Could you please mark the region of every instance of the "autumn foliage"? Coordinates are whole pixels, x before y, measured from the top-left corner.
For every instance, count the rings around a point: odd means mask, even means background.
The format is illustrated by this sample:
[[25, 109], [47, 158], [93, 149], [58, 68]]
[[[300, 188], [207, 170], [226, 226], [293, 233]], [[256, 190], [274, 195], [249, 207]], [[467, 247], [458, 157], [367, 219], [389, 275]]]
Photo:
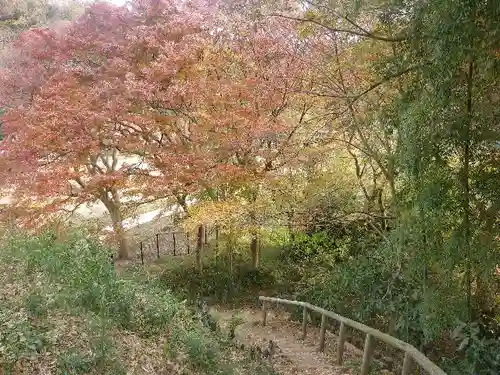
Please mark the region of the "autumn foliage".
[[[286, 154], [285, 149], [298, 125], [292, 120], [304, 69], [297, 47], [298, 40], [289, 39], [287, 32], [271, 34], [265, 29], [256, 30], [241, 24], [237, 39], [232, 32], [213, 27], [216, 8], [208, 4], [137, 0], [128, 6], [118, 7], [105, 3], [99, 3], [89, 8], [81, 18], [61, 30], [33, 29], [23, 34], [16, 44], [17, 64], [1, 72], [3, 91], [0, 103], [9, 109], [3, 119], [6, 139], [2, 145], [2, 177], [6, 186], [14, 187], [15, 205], [25, 210], [19, 219], [26, 225], [38, 227], [47, 223], [49, 218], [61, 218], [61, 214], [71, 214], [76, 207], [94, 201], [102, 201], [110, 215], [122, 258], [129, 255], [122, 225], [124, 208], [134, 196], [134, 204], [192, 192], [230, 180], [253, 179], [270, 170]], [[266, 25], [276, 30], [283, 24]]]

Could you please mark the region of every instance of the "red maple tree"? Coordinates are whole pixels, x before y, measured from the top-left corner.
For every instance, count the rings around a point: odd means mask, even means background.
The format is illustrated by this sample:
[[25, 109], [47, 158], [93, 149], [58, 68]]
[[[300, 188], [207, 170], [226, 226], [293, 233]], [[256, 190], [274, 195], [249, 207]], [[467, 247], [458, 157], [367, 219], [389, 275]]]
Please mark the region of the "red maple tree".
[[[232, 179], [254, 176], [273, 167], [273, 162], [283, 154], [284, 147], [298, 127], [297, 121], [290, 121], [297, 86], [302, 84], [299, 73], [303, 67], [294, 43], [283, 44], [282, 35], [275, 40], [267, 30], [257, 31], [248, 29], [244, 38], [214, 32], [209, 21], [214, 8], [171, 1], [138, 0], [123, 8], [102, 3], [91, 6], [81, 18], [62, 31], [36, 29], [23, 35], [18, 47], [21, 69], [4, 71], [1, 76], [7, 88], [3, 102], [11, 105], [5, 116], [2, 169], [5, 184], [15, 187], [16, 205], [24, 208], [23, 223], [44, 225], [50, 216], [73, 210], [76, 206], [99, 200], [109, 212], [122, 259], [130, 256], [123, 225], [123, 206], [127, 196], [139, 197], [145, 201], [188, 193]], [[135, 161], [123, 164], [119, 159], [132, 156]]]

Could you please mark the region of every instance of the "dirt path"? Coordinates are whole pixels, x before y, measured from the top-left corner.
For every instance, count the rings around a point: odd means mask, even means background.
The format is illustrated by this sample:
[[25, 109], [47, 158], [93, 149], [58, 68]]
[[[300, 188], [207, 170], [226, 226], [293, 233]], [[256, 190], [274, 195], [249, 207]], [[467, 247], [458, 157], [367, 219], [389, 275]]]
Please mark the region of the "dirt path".
[[262, 326], [261, 319], [261, 311], [252, 309], [242, 310], [233, 310], [213, 309], [212, 313], [220, 322], [222, 329], [228, 329], [231, 320], [237, 318], [241, 323], [235, 328], [235, 340], [239, 346], [243, 344], [246, 348], [257, 346], [265, 350], [269, 345], [269, 339], [278, 345], [270, 360], [275, 371], [284, 375], [294, 375], [298, 374], [311, 375], [353, 375], [359, 372], [349, 367], [355, 367], [361, 361], [362, 352], [347, 343], [344, 354], [344, 366], [337, 366], [334, 361], [336, 350], [336, 336], [327, 331], [325, 343], [325, 353], [318, 352], [319, 332], [317, 328], [309, 326], [308, 333], [306, 340], [302, 340], [300, 323], [290, 321], [289, 314], [269, 311], [266, 326]]

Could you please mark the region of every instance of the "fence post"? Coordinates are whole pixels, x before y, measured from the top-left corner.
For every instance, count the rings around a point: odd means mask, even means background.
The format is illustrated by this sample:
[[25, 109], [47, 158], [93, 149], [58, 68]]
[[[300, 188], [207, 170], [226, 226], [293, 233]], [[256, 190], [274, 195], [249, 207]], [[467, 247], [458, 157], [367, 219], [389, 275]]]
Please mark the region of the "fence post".
[[156, 243], [157, 255], [157, 259], [161, 258], [160, 257], [159, 239], [159, 233], [157, 233], [156, 236]]
[[140, 245], [140, 252], [141, 260], [141, 264], [144, 265], [144, 261], [143, 248], [143, 243], [141, 240]]
[[173, 239], [173, 255], [176, 256], [176, 239], [175, 232], [172, 233]]
[[307, 331], [307, 308], [304, 304], [303, 308], [303, 312], [302, 329], [302, 339], [304, 340], [306, 339]]
[[360, 375], [368, 375], [371, 362], [371, 358], [373, 350], [373, 340], [372, 335], [368, 334], [366, 336], [364, 347], [363, 360]]
[[406, 352], [405, 353], [404, 360], [403, 362], [402, 375], [410, 375], [412, 364], [412, 358], [410, 353]]
[[189, 256], [190, 252], [190, 237], [189, 232], [186, 232], [186, 237], [187, 249], [187, 253]]
[[208, 244], [208, 225], [205, 224], [204, 227], [204, 244]]
[[267, 322], [267, 306], [266, 301], [263, 301], [262, 306], [263, 323], [263, 326], [266, 326]]
[[342, 365], [343, 361], [343, 355], [346, 337], [346, 326], [343, 321], [341, 323], [339, 333], [338, 341], [337, 354], [337, 363], [338, 365]]
[[322, 314], [321, 321], [320, 340], [319, 346], [319, 350], [322, 352], [324, 351], [325, 341], [326, 322], [326, 315]]

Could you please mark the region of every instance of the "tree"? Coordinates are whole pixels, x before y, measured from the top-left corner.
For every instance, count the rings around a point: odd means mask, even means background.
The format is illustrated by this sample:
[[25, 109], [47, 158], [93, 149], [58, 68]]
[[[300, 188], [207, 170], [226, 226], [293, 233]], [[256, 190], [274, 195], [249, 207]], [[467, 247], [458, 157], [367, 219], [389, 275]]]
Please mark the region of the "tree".
[[496, 240], [498, 236], [498, 149], [498, 47], [495, 43], [498, 33], [499, 10], [492, 2], [478, 1], [452, 2], [350, 1], [305, 0], [289, 2], [301, 5], [290, 10], [263, 0], [251, 10], [240, 8], [242, 13], [296, 21], [299, 36], [313, 42], [318, 60], [308, 60], [312, 84], [301, 91], [317, 100], [312, 111], [328, 130], [321, 134], [318, 144], [342, 146], [351, 157], [359, 182], [360, 193], [365, 197], [364, 213], [384, 218], [379, 229], [385, 241], [370, 257], [397, 280], [407, 282], [415, 292], [408, 299], [419, 301], [413, 315], [418, 317], [419, 343], [432, 341], [455, 324], [456, 319], [472, 321], [485, 312], [499, 311], [497, 300], [498, 289], [488, 291], [485, 285], [491, 285], [500, 254]]
[[31, 28], [36, 27], [56, 26], [59, 24], [70, 21], [83, 12], [83, 2], [77, 1], [23, 0], [0, 0], [0, 44], [2, 51], [2, 59], [8, 55], [9, 44], [15, 40], [21, 33]]
[[[373, 176], [381, 172], [390, 188], [397, 227], [381, 250], [388, 269], [395, 269], [417, 288], [421, 300], [422, 332], [423, 340], [428, 341], [438, 336], [437, 326], [452, 325], [457, 317], [469, 321], [477, 318], [479, 311], [491, 309], [493, 300], [484, 287], [494, 275], [493, 269], [499, 258], [498, 246], [491, 239], [498, 235], [498, 226], [492, 218], [498, 211], [495, 195], [497, 191], [488, 181], [496, 181], [498, 165], [493, 161], [498, 153], [496, 142], [498, 135], [498, 48], [493, 41], [498, 33], [498, 11], [491, 2], [468, 1], [458, 4], [451, 1], [402, 3], [397, 1], [377, 2], [339, 2], [304, 0], [307, 11], [302, 15], [279, 15], [297, 20], [308, 32], [312, 29], [330, 36], [334, 50], [333, 67], [323, 81], [334, 83], [319, 91], [315, 90], [310, 94], [329, 97], [336, 108], [345, 109], [341, 124], [349, 123], [352, 127], [341, 140], [350, 150], [357, 165], [362, 154], [374, 168]], [[356, 88], [362, 80], [366, 82], [362, 89]]]
[[[274, 168], [273, 163], [285, 155], [283, 147], [262, 147], [265, 137], [284, 138], [283, 144], [288, 144], [301, 121], [294, 123], [286, 118], [294, 82], [301, 82], [293, 74], [298, 71], [296, 52], [264, 33], [255, 33], [247, 38], [219, 44], [218, 35], [210, 32], [210, 8], [179, 6], [174, 2], [136, 2], [127, 7], [116, 7], [103, 3], [90, 7], [83, 16], [63, 30], [37, 29], [23, 34], [17, 45], [21, 52], [20, 71], [9, 70], [4, 74], [5, 90], [4, 95], [12, 107], [5, 116], [7, 140], [3, 143], [5, 180], [15, 186], [19, 205], [24, 206], [32, 218], [73, 210], [79, 205], [98, 200], [106, 206], [112, 221], [121, 257], [128, 257], [128, 251], [122, 224], [125, 201], [134, 198], [132, 205], [166, 197], [181, 196], [227, 181], [250, 180], [260, 173]], [[132, 158], [133, 162], [120, 162], [120, 158]]]
[[[172, 158], [181, 156], [188, 163], [178, 166], [168, 185], [179, 199], [179, 203], [183, 206], [187, 194], [196, 193], [204, 189], [215, 189], [224, 184], [246, 184], [247, 200], [255, 200], [259, 185], [268, 174], [281, 167], [298, 154], [297, 136], [303, 136], [311, 104], [300, 98], [299, 89], [306, 83], [307, 71], [299, 54], [305, 50], [299, 39], [287, 38], [290, 34], [283, 22], [273, 22], [255, 30], [252, 24], [244, 24], [217, 33], [213, 44], [204, 50], [203, 56], [195, 67], [184, 70], [184, 78], [187, 83], [182, 89], [183, 96], [174, 104], [165, 101], [164, 93], [160, 91], [151, 115], [156, 117], [146, 125], [163, 135], [167, 129], [175, 134], [164, 137], [160, 145], [146, 151], [151, 164], [164, 173], [168, 173], [167, 166], [172, 164]], [[254, 259], [254, 267], [258, 266], [256, 231], [252, 237], [251, 249]], [[151, 187], [153, 196], [155, 189], [165, 190], [164, 186], [157, 184]], [[272, 28], [276, 32], [272, 37], [268, 31]], [[162, 113], [168, 113], [170, 117], [166, 118]], [[171, 155], [175, 146], [175, 156]]]
[[[62, 2], [52, 3], [45, 0], [28, 1], [24, 0], [0, 1], [0, 68], [17, 69], [18, 57], [12, 43], [23, 32], [33, 27], [47, 26], [58, 27], [76, 17], [82, 10], [82, 4], [75, 2], [66, 3]], [[0, 113], [4, 113], [5, 109], [0, 109]]]
[[[13, 105], [4, 117], [7, 138], [2, 145], [5, 181], [15, 186], [18, 206], [26, 207], [26, 216], [35, 224], [46, 224], [47, 215], [71, 212], [80, 205], [98, 200], [106, 206], [111, 218], [122, 259], [129, 255], [122, 224], [124, 200], [128, 197], [140, 197], [142, 202], [151, 199], [141, 194], [143, 181], [151, 176], [152, 168], [144, 163], [144, 144], [150, 145], [158, 140], [153, 133], [136, 131], [151, 118], [146, 112], [149, 108], [135, 101], [144, 96], [147, 82], [159, 89], [182, 71], [183, 65], [197, 60], [201, 43], [193, 44], [189, 36], [198, 33], [200, 21], [185, 12], [178, 14], [173, 4], [143, 4], [139, 2], [130, 8], [99, 4], [92, 7], [66, 30], [35, 29], [22, 35], [17, 45], [23, 59], [17, 64], [24, 69], [4, 73], [5, 86], [14, 89], [3, 92], [7, 100]], [[160, 62], [150, 60], [155, 51], [169, 68], [168, 76], [154, 77], [154, 65]], [[135, 155], [131, 163], [118, 159]], [[185, 53], [168, 54], [174, 48]], [[170, 95], [175, 96], [175, 87], [171, 86]], [[156, 38], [157, 45], [150, 45], [151, 40]], [[149, 24], [149, 29], [144, 29], [143, 23]], [[149, 70], [142, 65], [151, 63]], [[170, 57], [172, 64], [166, 62]]]

